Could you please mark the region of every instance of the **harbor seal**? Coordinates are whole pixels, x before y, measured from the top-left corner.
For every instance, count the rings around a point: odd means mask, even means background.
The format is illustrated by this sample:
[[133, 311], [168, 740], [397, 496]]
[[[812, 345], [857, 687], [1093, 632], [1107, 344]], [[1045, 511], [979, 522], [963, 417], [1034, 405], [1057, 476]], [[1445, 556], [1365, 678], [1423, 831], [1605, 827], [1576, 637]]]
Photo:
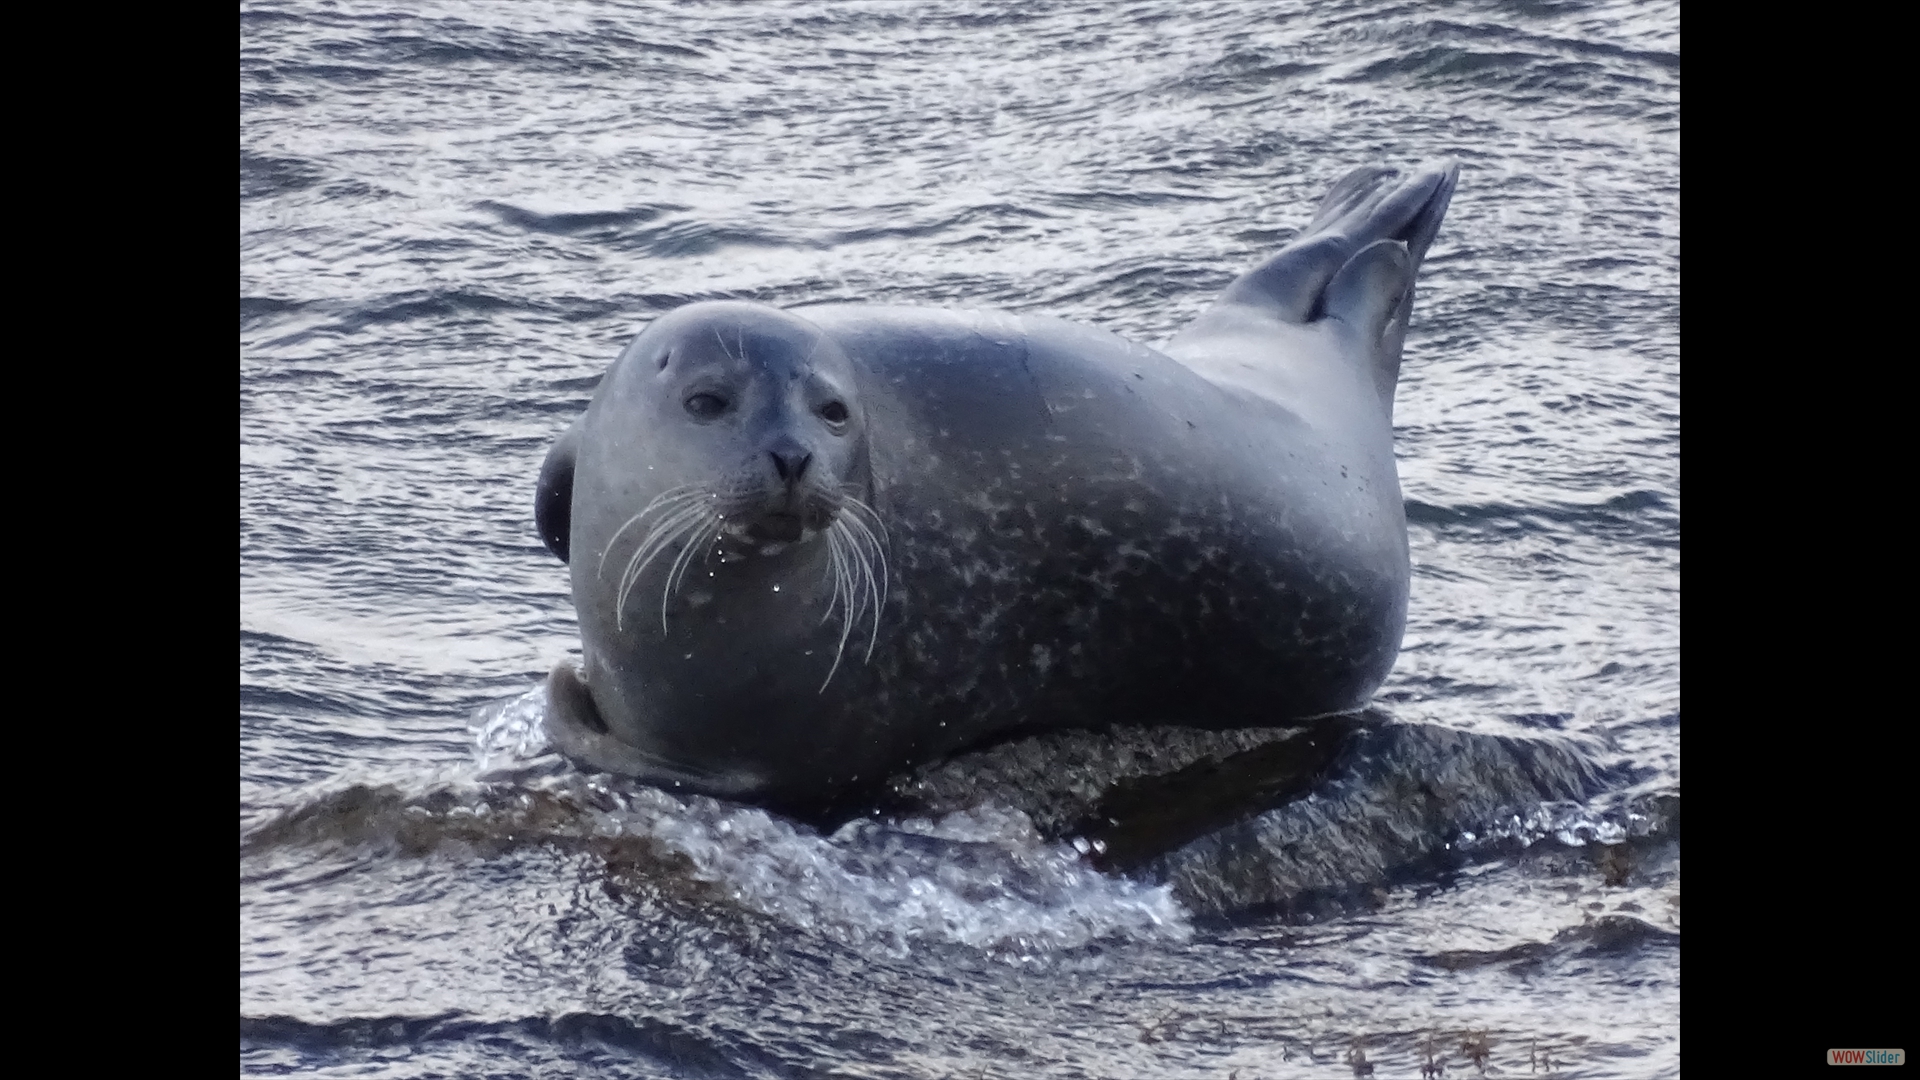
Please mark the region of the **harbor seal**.
[[692, 303], [654, 320], [617, 358], [585, 411], [546, 456], [534, 513], [544, 544], [569, 565], [584, 668], [562, 661], [550, 675], [548, 729], [557, 748], [582, 766], [815, 818], [845, 812], [891, 772], [1022, 732], [1133, 723], [1238, 729], [1359, 710], [1392, 668], [1404, 626], [1409, 576], [1406, 527], [1392, 449], [1392, 405], [1416, 272], [1448, 207], [1459, 169], [1450, 163], [1411, 175], [1365, 166], [1340, 180], [1293, 243], [1228, 286], [1208, 310], [1157, 350], [1066, 320], [992, 312], [833, 304], [784, 310], [738, 301]]

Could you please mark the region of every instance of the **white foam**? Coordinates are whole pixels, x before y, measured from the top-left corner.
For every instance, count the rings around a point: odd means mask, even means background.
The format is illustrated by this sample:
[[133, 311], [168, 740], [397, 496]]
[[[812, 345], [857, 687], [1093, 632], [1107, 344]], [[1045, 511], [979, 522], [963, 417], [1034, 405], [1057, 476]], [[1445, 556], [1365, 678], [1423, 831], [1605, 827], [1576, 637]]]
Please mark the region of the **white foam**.
[[757, 810], [694, 798], [683, 813], [664, 815], [653, 824], [652, 834], [692, 860], [700, 877], [725, 886], [737, 903], [789, 925], [852, 945], [875, 945], [902, 956], [917, 942], [953, 942], [1015, 959], [1080, 947], [1101, 939], [1184, 941], [1192, 935], [1188, 917], [1166, 888], [1103, 875], [1086, 864], [1072, 845], [1042, 840], [1023, 813], [986, 806], [932, 820], [914, 819], [893, 823], [858, 818], [826, 838]]
[[1609, 815], [1578, 803], [1566, 802], [1548, 802], [1536, 806], [1524, 815], [1514, 814], [1492, 823], [1479, 832], [1462, 832], [1457, 842], [1462, 849], [1469, 850], [1482, 845], [1504, 839], [1518, 840], [1524, 847], [1550, 836], [1567, 847], [1580, 847], [1590, 843], [1609, 845], [1622, 843], [1630, 835], [1627, 826]]
[[469, 723], [475, 745], [475, 764], [481, 776], [503, 770], [511, 770], [537, 761], [552, 751], [545, 724], [547, 700], [545, 683], [541, 682], [514, 698], [491, 704], [474, 711]]
[[[681, 797], [619, 779], [548, 775], [565, 788], [584, 784], [593, 797], [585, 832], [602, 837], [647, 837], [690, 860], [695, 878], [717, 884], [740, 906], [806, 932], [903, 956], [918, 942], [962, 944], [1014, 961], [1076, 948], [1104, 939], [1185, 941], [1192, 933], [1188, 913], [1173, 899], [1170, 889], [1105, 875], [1088, 865], [1073, 844], [1043, 840], [1024, 813], [988, 805], [932, 819], [853, 820], [828, 837], [768, 812], [699, 796]], [[545, 730], [546, 695], [542, 684], [512, 699], [476, 710], [471, 725], [480, 780], [498, 783], [527, 782], [530, 767], [555, 760]]]

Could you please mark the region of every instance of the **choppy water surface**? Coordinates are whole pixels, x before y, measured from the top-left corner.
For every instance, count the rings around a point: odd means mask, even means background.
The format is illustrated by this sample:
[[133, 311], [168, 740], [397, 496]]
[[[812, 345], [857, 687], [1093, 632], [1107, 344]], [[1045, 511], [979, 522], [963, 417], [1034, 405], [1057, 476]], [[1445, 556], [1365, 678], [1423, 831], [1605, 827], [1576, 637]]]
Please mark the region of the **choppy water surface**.
[[[469, 1076], [1289, 1076], [1538, 1074], [1642, 1077], [1678, 1074], [1678, 8], [1672, 3], [584, 4], [289, 2], [241, 7], [241, 1062], [244, 1075]], [[1354, 164], [1461, 161], [1460, 189], [1422, 275], [1395, 413], [1415, 568], [1409, 631], [1376, 717], [1314, 798], [1213, 830], [1168, 856], [1127, 865], [1057, 826], [1079, 810], [1032, 795], [1039, 776], [1078, 790], [1135, 758], [1203, 770], [1260, 740], [1244, 733], [1208, 745], [1161, 731], [1013, 749], [912, 779], [916, 810], [820, 833], [752, 809], [583, 778], [543, 750], [535, 681], [577, 644], [565, 572], [534, 536], [530, 500], [540, 460], [624, 342], [653, 316], [696, 298], [988, 306], [1063, 316], [1157, 343], [1302, 225], [1323, 190]]]

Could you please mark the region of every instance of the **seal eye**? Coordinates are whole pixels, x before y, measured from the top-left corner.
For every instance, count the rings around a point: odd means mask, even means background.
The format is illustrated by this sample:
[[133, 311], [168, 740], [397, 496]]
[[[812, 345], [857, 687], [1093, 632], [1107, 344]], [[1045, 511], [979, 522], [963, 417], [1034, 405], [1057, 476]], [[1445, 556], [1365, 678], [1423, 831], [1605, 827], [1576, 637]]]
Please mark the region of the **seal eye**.
[[838, 401], [831, 401], [820, 407], [818, 411], [819, 415], [830, 424], [837, 425], [844, 424], [849, 416], [849, 412], [845, 405]]
[[690, 396], [684, 403], [687, 411], [698, 419], [709, 420], [717, 417], [727, 409], [729, 402], [725, 397], [709, 392], [702, 392]]

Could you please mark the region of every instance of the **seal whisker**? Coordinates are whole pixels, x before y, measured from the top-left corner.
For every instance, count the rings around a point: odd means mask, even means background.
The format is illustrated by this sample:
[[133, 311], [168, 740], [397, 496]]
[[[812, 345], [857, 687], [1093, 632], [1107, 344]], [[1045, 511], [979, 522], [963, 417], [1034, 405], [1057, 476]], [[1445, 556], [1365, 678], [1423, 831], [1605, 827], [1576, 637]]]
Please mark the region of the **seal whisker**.
[[835, 525], [840, 530], [841, 550], [841, 579], [844, 590], [843, 615], [843, 629], [850, 635], [850, 627], [858, 623], [865, 596], [860, 589], [860, 579], [855, 576], [855, 568], [862, 563], [863, 557], [856, 540], [850, 532], [844, 531], [844, 525], [836, 520]]
[[623, 577], [617, 597], [616, 626], [623, 628], [625, 605], [642, 577], [646, 568], [662, 553], [670, 549], [674, 539], [684, 535], [699, 522], [697, 518], [688, 518], [674, 523], [672, 527], [662, 533], [660, 542]]
[[840, 601], [843, 620], [855, 617], [854, 604], [856, 598], [854, 593], [851, 561], [856, 555], [847, 536], [834, 534], [830, 528], [829, 537], [835, 575], [835, 595]]
[[632, 590], [638, 583], [647, 565], [672, 546], [675, 540], [695, 529], [711, 512], [698, 505], [679, 508], [653, 527], [636, 550], [621, 577], [616, 602], [616, 626], [623, 629], [625, 607]]
[[833, 663], [818, 692], [823, 693], [835, 673], [843, 657], [845, 645], [850, 635], [855, 618], [853, 606], [853, 591], [852, 576], [847, 564], [846, 554], [841, 547], [829, 542], [829, 553], [835, 577], [835, 596], [839, 596], [843, 588], [847, 594], [843, 606], [842, 631], [837, 645]]
[[863, 662], [871, 662], [873, 651], [877, 644], [878, 631], [883, 608], [884, 589], [881, 583], [876, 581], [873, 563], [877, 560], [880, 564], [880, 575], [883, 582], [885, 573], [885, 554], [875, 545], [870, 549], [871, 558], [863, 551], [860, 565], [864, 576], [867, 600], [871, 602], [873, 610], [869, 643]]
[[620, 577], [618, 591], [620, 610], [624, 610], [625, 601], [647, 566], [659, 554], [668, 548], [687, 523], [696, 519], [700, 511], [694, 507], [686, 507], [677, 510], [653, 525], [632, 554]]
[[850, 531], [857, 529], [861, 537], [870, 546], [881, 563], [884, 583], [885, 554], [885, 543], [883, 539], [884, 526], [879, 534], [857, 515], [843, 515]]
[[677, 506], [650, 527], [630, 558], [620, 580], [623, 592], [629, 590], [645, 565], [678, 535], [685, 523], [696, 518], [706, 511], [699, 505]]
[[867, 531], [873, 538], [876, 543], [883, 543], [890, 535], [884, 522], [876, 510], [855, 496], [843, 492], [840, 497], [840, 507], [853, 511], [852, 521]]
[[[873, 607], [872, 628], [869, 644], [864, 660], [870, 663], [873, 649], [877, 643], [877, 635], [882, 606], [881, 589], [876, 579], [873, 564], [876, 558], [881, 562], [884, 574], [884, 553], [872, 544], [872, 539], [869, 534], [867, 545], [855, 544], [855, 551], [862, 576], [859, 610], [864, 611], [869, 602]], [[852, 525], [846, 525], [850, 539], [855, 536]]]
[[868, 602], [872, 603], [873, 611], [869, 645], [865, 658], [869, 663], [876, 642], [889, 584], [885, 542], [880, 538], [887, 533], [885, 525], [874, 510], [852, 493], [853, 485], [846, 485], [840, 490], [839, 507], [846, 512], [837, 516], [833, 524], [833, 531], [843, 529], [853, 557], [858, 563], [862, 577], [857, 592], [857, 603], [850, 614], [856, 622]]
[[875, 509], [855, 494], [859, 489], [858, 485], [844, 485], [838, 496], [845, 505], [850, 506], [867, 516], [882, 533], [886, 531], [884, 523]]
[[839, 601], [839, 581], [836, 573], [841, 557], [839, 549], [840, 539], [830, 527], [826, 535], [829, 559], [827, 564], [823, 569], [823, 581], [830, 583], [832, 587], [827, 605], [820, 621], [821, 625], [827, 622]]
[[[856, 527], [872, 550], [874, 560], [879, 564], [879, 580], [876, 599], [875, 634], [877, 638], [879, 610], [884, 605], [889, 586], [886, 546], [882, 538], [886, 532], [885, 526], [874, 510], [856, 498], [845, 497], [844, 505], [857, 512], [840, 517], [849, 525], [849, 536]], [[858, 512], [864, 512], [872, 521], [874, 527], [869, 527]], [[874, 526], [879, 530], [877, 535]]]
[[678, 582], [682, 580], [695, 555], [704, 547], [704, 543], [696, 540], [694, 536], [717, 525], [718, 516], [707, 510], [685, 532], [690, 536], [670, 569], [663, 591], [661, 606], [661, 621], [663, 633], [667, 631], [668, 606]]
[[662, 511], [674, 504], [697, 500], [701, 493], [697, 484], [686, 484], [671, 488], [657, 496], [638, 512], [624, 522], [609, 538], [601, 554], [598, 570], [603, 575], [606, 559], [619, 537], [628, 528], [656, 511]]
[[855, 606], [857, 598], [853, 587], [854, 581], [851, 566], [852, 560], [858, 557], [850, 538], [843, 534], [836, 537], [838, 543], [835, 550], [836, 594], [840, 599], [843, 624], [848, 620], [858, 618]]

